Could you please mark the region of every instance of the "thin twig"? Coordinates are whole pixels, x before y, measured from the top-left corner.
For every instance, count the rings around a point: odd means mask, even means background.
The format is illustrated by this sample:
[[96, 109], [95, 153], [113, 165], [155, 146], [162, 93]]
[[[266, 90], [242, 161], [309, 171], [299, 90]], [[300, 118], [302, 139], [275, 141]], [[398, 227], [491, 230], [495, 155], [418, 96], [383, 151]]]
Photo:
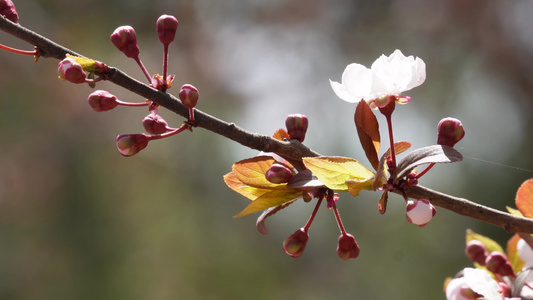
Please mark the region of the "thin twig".
[[[232, 140], [252, 149], [268, 152], [274, 152], [284, 157], [300, 169], [303, 167], [301, 161], [303, 157], [309, 157], [320, 156], [320, 154], [308, 148], [295, 140], [287, 141], [281, 141], [268, 136], [256, 134], [245, 130], [235, 125], [216, 118], [199, 110], [195, 110], [195, 126], [208, 130]], [[498, 210], [481, 205], [465, 199], [455, 197], [420, 186], [406, 189], [407, 196], [416, 199], [427, 199], [436, 205], [462, 215], [498, 226], [510, 232], [533, 233], [533, 219], [515, 216]], [[187, 118], [189, 112], [175, 96], [159, 91], [133, 78], [116, 68], [109, 66], [108, 80], [141, 96], [151, 100], [177, 114]], [[41, 57], [51, 57], [62, 60], [67, 53], [76, 56], [83, 56], [44, 37], [20, 25], [0, 17], [0, 29], [33, 45], [39, 49]]]

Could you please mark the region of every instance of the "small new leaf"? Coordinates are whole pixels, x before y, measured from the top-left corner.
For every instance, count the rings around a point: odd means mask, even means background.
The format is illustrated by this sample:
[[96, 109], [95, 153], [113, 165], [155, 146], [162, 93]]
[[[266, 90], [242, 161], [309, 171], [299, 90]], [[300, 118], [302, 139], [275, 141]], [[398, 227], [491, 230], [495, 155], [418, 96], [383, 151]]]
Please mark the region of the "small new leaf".
[[374, 114], [366, 101], [361, 100], [357, 106], [354, 117], [354, 119], [359, 139], [367, 157], [374, 169], [377, 170], [379, 161], [378, 156], [380, 145], [380, 141], [379, 124]]
[[280, 140], [286, 140], [290, 139], [290, 136], [286, 130], [283, 129], [279, 129], [274, 133], [273, 138]]
[[443, 145], [433, 145], [414, 150], [408, 154], [399, 162], [396, 170], [397, 178], [399, 179], [409, 174], [416, 167], [423, 164], [436, 163], [448, 163], [460, 161], [464, 158], [462, 156], [458, 151], [451, 147]]
[[[387, 164], [386, 165], [387, 158], [390, 154], [390, 147], [382, 156], [379, 162], [379, 165], [377, 169], [376, 174], [373, 185], [373, 190], [375, 190], [382, 186], [386, 183], [388, 179]], [[405, 141], [402, 141], [394, 143], [395, 154], [399, 154], [407, 150], [411, 147], [411, 143]]]
[[374, 176], [374, 173], [354, 159], [342, 157], [328, 157], [325, 156], [321, 157], [309, 157], [303, 158], [304, 165], [317, 177], [319, 181], [332, 190], [341, 191], [349, 191], [347, 183], [348, 180], [364, 180]]
[[264, 194], [271, 190], [252, 187], [244, 183], [237, 178], [233, 172], [227, 174], [223, 177], [225, 182], [229, 188], [253, 201]]
[[245, 216], [268, 208], [273, 207], [280, 205], [294, 202], [298, 197], [302, 195], [302, 190], [286, 188], [285, 190], [272, 190], [266, 193], [259, 197], [255, 200], [250, 203], [247, 207], [234, 217], [236, 218]]
[[524, 182], [519, 188], [516, 195], [515, 202], [517, 207], [522, 213], [525, 217], [529, 218], [533, 218], [533, 179], [529, 179]]
[[243, 183], [252, 187], [266, 189], [279, 189], [281, 190], [286, 189], [286, 184], [275, 184], [270, 182], [266, 179], [265, 174], [276, 160], [270, 156], [258, 156], [240, 161], [233, 165], [232, 170], [236, 177]]

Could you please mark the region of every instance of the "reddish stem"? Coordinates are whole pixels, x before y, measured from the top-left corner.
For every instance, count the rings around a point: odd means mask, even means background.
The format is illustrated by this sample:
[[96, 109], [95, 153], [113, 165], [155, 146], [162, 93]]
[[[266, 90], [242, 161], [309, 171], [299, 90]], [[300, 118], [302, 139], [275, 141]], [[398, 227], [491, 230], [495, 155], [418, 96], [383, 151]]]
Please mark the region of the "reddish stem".
[[14, 53], [26, 55], [37, 55], [37, 50], [30, 51], [17, 49], [15, 48], [10, 47], [0, 44], [0, 49], [3, 49]]
[[332, 208], [333, 209], [335, 216], [336, 220], [342, 235], [344, 236], [348, 235], [347, 234], [341, 220], [340, 215], [336, 207], [336, 205], [334, 202]]
[[423, 171], [417, 174], [415, 178], [417, 179], [419, 178], [429, 171], [436, 163], [432, 163], [426, 167]]
[[153, 135], [149, 136], [149, 140], [155, 140], [169, 137], [177, 134], [189, 129], [189, 125], [187, 124], [182, 124], [180, 127], [172, 131], [164, 133], [164, 134], [157, 135]]
[[305, 232], [307, 232], [313, 221], [315, 216], [317, 213], [321, 203], [324, 197], [325, 196], [321, 196], [318, 200], [318, 201], [315, 207], [313, 212], [310, 217], [303, 229], [304, 229]]
[[152, 83], [151, 77], [149, 73], [141, 61], [139, 56], [138, 56], [134, 58], [134, 59], [140, 67], [142, 70], [144, 74], [148, 80], [149, 84], [153, 84]]
[[393, 132], [392, 123], [392, 119], [391, 115], [386, 115], [386, 117], [388, 128], [390, 144], [390, 153], [392, 164], [392, 168], [396, 168], [396, 161], [394, 143]]
[[164, 44], [164, 53], [163, 72], [163, 83], [161, 89], [162, 92], [166, 92], [167, 88], [167, 79], [168, 61], [168, 50], [169, 44]]
[[137, 106], [146, 106], [151, 105], [152, 102], [149, 100], [145, 100], [147, 101], [139, 103], [125, 102], [120, 100], [116, 100], [116, 101], [119, 105], [128, 106], [136, 107]]

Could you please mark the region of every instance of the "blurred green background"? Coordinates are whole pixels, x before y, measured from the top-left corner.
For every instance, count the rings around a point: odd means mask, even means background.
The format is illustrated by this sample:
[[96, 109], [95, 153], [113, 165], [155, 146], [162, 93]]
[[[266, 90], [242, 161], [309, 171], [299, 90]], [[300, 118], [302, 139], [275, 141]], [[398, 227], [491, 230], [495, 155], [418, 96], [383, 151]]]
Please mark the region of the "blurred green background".
[[[249, 201], [227, 188], [221, 179], [236, 161], [258, 153], [202, 129], [152, 143], [136, 157], [122, 158], [114, 146], [117, 134], [141, 132], [146, 109], [122, 108], [95, 114], [85, 102], [91, 88], [57, 80], [57, 60], [30, 58], [2, 51], [0, 55], [0, 291], [1, 299], [444, 299], [443, 280], [470, 264], [464, 255], [464, 237], [467, 227], [504, 244], [511, 235], [501, 229], [439, 209], [433, 221], [422, 229], [405, 221], [405, 201], [394, 195], [384, 216], [377, 211], [378, 193], [363, 192], [357, 199], [343, 193], [338, 205], [347, 230], [355, 236], [362, 250], [358, 259], [345, 262], [338, 258], [335, 250], [339, 233], [332, 212], [322, 208], [312, 226], [306, 253], [296, 260], [289, 257], [281, 249], [282, 240], [304, 225], [314, 206], [299, 202], [266, 221], [272, 234], [263, 237], [255, 229], [256, 216], [232, 219]], [[466, 129], [466, 138], [456, 146], [466, 157], [462, 163], [438, 166], [420, 180], [422, 185], [499, 209], [513, 205], [517, 187], [532, 175], [533, 51], [533, 5], [532, 1], [408, 0], [354, 1], [350, 0], [150, 1], [53, 0], [15, 1], [22, 24], [75, 51], [121, 69], [139, 79], [145, 78], [135, 64], [112, 46], [108, 36], [121, 24], [136, 28], [143, 62], [151, 73], [162, 73], [162, 47], [155, 32], [155, 20], [162, 14], [174, 14], [181, 23], [171, 48], [169, 71], [177, 75], [171, 93], [175, 94], [182, 84], [191, 83], [200, 90], [199, 109], [257, 133], [268, 134], [283, 126], [286, 114], [303, 113], [311, 120], [305, 145], [323, 154], [353, 157], [367, 163], [357, 139], [353, 121], [354, 105], [336, 98], [327, 79], [339, 81], [346, 65], [355, 61], [369, 66], [378, 57], [400, 48], [404, 54], [419, 56], [427, 63], [427, 81], [407, 94], [413, 98], [407, 106], [398, 106], [394, 118], [396, 140], [410, 140], [415, 148], [435, 143], [437, 122], [448, 115], [461, 119]], [[96, 88], [107, 89], [124, 101], [141, 101], [145, 99], [104, 82]], [[1, 32], [0, 43], [27, 49], [33, 48]], [[171, 126], [178, 126], [184, 119], [160, 110]]]

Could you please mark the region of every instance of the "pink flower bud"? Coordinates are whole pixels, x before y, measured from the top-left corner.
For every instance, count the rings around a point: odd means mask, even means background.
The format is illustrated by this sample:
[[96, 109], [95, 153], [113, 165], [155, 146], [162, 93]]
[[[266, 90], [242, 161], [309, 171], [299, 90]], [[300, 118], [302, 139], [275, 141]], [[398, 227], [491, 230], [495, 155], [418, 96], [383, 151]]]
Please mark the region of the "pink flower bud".
[[283, 165], [275, 162], [265, 174], [266, 179], [270, 182], [276, 184], [287, 183], [293, 176], [292, 172], [290, 169]]
[[118, 104], [117, 97], [113, 95], [107, 91], [102, 90], [98, 90], [88, 95], [88, 102], [91, 107], [97, 112], [107, 111], [115, 108]]
[[160, 40], [164, 45], [168, 45], [174, 40], [176, 31], [178, 27], [178, 20], [174, 16], [168, 15], [161, 15], [158, 19], [156, 23], [156, 30], [158, 34]]
[[185, 107], [190, 108], [194, 108], [196, 105], [198, 101], [199, 97], [199, 93], [197, 89], [192, 85], [188, 84], [186, 84], [181, 87], [179, 94], [179, 98], [182, 102]]
[[307, 231], [303, 228], [301, 228], [284, 240], [283, 245], [283, 250], [289, 255], [294, 258], [300, 257], [303, 253], [305, 249], [309, 237]]
[[287, 131], [291, 139], [295, 139], [301, 142], [303, 142], [305, 138], [306, 132], [308, 128], [308, 120], [307, 116], [300, 114], [293, 114], [286, 117], [285, 123]]
[[436, 209], [428, 200], [424, 199], [414, 201], [412, 200], [407, 201], [406, 208], [406, 217], [409, 222], [421, 227], [425, 226], [433, 217], [436, 213]]
[[15, 23], [18, 23], [19, 18], [14, 5], [12, 1], [10, 0], [1, 0], [0, 3], [0, 15], [4, 16], [9, 20]]
[[359, 254], [360, 250], [360, 249], [358, 245], [353, 236], [353, 235], [347, 233], [342, 235], [338, 238], [338, 243], [337, 252], [340, 258], [344, 260], [347, 260], [351, 258], [357, 258]]
[[87, 76], [81, 65], [73, 59], [69, 57], [67, 57], [60, 62], [58, 66], [58, 70], [59, 78], [70, 82], [78, 84], [86, 82], [86, 78]]
[[514, 277], [516, 276], [513, 270], [512, 266], [506, 256], [502, 253], [495, 251], [493, 251], [486, 259], [485, 265], [488, 270], [493, 273], [503, 276], [510, 276]]
[[142, 122], [145, 129], [148, 133], [155, 134], [161, 134], [166, 132], [168, 127], [168, 125], [166, 121], [160, 116], [154, 113], [151, 113], [144, 118]]
[[486, 259], [489, 254], [488, 250], [485, 244], [477, 240], [473, 240], [469, 242], [468, 242], [466, 246], [465, 252], [467, 256], [470, 260], [479, 264], [479, 265], [484, 266], [486, 262]]
[[458, 119], [452, 118], [444, 118], [439, 122], [438, 127], [438, 133], [437, 144], [442, 145], [446, 145], [452, 147], [464, 137], [465, 133], [462, 123]]
[[140, 52], [137, 42], [135, 30], [130, 26], [120, 26], [112, 33], [110, 37], [111, 41], [115, 46], [119, 50], [124, 53], [127, 57], [131, 58], [135, 58], [139, 56]]
[[142, 134], [122, 134], [117, 136], [116, 142], [118, 150], [119, 150], [120, 154], [126, 157], [132, 156], [138, 153], [145, 148], [148, 144], [149, 140], [149, 136]]

